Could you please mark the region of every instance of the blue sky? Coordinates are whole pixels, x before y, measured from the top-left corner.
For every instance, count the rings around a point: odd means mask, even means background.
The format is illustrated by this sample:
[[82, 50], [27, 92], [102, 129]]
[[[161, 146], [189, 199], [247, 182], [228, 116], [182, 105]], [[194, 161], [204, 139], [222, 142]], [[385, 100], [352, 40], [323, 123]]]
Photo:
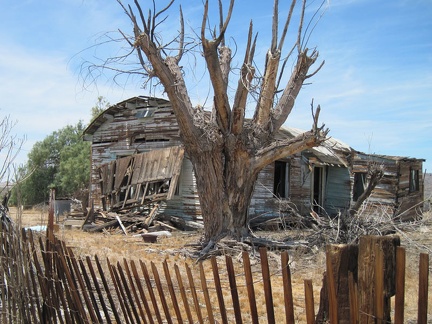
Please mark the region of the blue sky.
[[[304, 87], [286, 124], [290, 126], [307, 129], [311, 126], [310, 104], [312, 99], [322, 107], [321, 119], [330, 129], [330, 135], [362, 152], [423, 158], [428, 159], [424, 166], [429, 173], [432, 169], [432, 0], [406, 0], [384, 1], [362, 0], [328, 0], [324, 15], [309, 40], [309, 47], [316, 47], [320, 53], [319, 62], [326, 60], [323, 69], [310, 80], [311, 84]], [[128, 20], [115, 0], [26, 0], [20, 1], [0, 0], [0, 117], [8, 116], [17, 123], [13, 131], [18, 136], [27, 138], [17, 162], [24, 163], [27, 155], [36, 141], [40, 141], [53, 132], [69, 124], [75, 125], [79, 120], [89, 122], [91, 109], [100, 94], [112, 104], [136, 95], [150, 95], [149, 91], [142, 89], [140, 80], [118, 85], [112, 82], [109, 75], [105, 78], [100, 77], [95, 85], [83, 88], [81, 68], [84, 60], [92, 60], [117, 52], [118, 48], [113, 46], [88, 48], [100, 42], [102, 34], [120, 28], [127, 33], [131, 30]], [[259, 32], [257, 51], [257, 63], [264, 56], [269, 44], [269, 33], [271, 26], [272, 2], [237, 0], [228, 35], [236, 39], [238, 60], [243, 56], [242, 48], [250, 18], [254, 21], [255, 30]], [[202, 11], [202, 1], [181, 1], [189, 28], [199, 27]], [[198, 103], [205, 103], [208, 89], [198, 76], [192, 77], [188, 68], [187, 77], [194, 85], [191, 89], [191, 98]], [[177, 29], [177, 13], [175, 9], [171, 15], [163, 32], [171, 33]], [[284, 17], [287, 5], [280, 7], [280, 18]], [[196, 62], [184, 61], [185, 66], [191, 66]]]

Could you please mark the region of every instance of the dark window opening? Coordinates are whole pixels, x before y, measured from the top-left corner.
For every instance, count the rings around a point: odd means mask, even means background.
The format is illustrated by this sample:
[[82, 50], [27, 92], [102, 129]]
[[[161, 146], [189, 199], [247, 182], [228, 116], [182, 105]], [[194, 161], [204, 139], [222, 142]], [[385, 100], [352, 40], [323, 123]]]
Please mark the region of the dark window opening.
[[288, 198], [289, 190], [289, 163], [281, 161], [275, 161], [274, 168], [274, 187], [273, 192], [276, 197], [281, 198]]
[[315, 166], [313, 169], [313, 190], [312, 188], [313, 200], [312, 204], [313, 206], [313, 210], [318, 213], [320, 212], [321, 208], [323, 208], [323, 186], [324, 168]]
[[409, 188], [409, 192], [414, 192], [419, 191], [419, 170], [415, 170], [411, 169], [410, 171]]
[[354, 173], [354, 177], [353, 194], [353, 201], [357, 201], [360, 196], [364, 193], [366, 186], [366, 178], [367, 174], [366, 173], [358, 172], [356, 173]]
[[161, 138], [157, 139], [147, 139], [144, 137], [140, 138], [135, 138], [134, 141], [136, 143], [141, 143], [158, 142], [165, 142], [169, 141], [169, 139], [165, 139]]

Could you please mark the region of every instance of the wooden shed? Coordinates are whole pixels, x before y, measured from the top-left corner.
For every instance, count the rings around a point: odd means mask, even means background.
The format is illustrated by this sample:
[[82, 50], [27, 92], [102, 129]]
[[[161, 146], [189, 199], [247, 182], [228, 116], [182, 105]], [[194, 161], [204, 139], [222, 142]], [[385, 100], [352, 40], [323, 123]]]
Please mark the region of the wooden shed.
[[[92, 166], [90, 198], [97, 207], [105, 209], [130, 209], [144, 205], [148, 202], [159, 203], [159, 212], [167, 217], [174, 216], [189, 221], [198, 222], [202, 220], [193, 168], [182, 147], [177, 122], [169, 101], [158, 98], [139, 96], [121, 102], [110, 107], [96, 118], [84, 132], [84, 139], [92, 142], [91, 151]], [[249, 210], [249, 217], [253, 225], [280, 218], [284, 218], [291, 213], [297, 215], [309, 215], [312, 210], [317, 214], [333, 216], [349, 207], [363, 188], [367, 180], [367, 169], [371, 162], [384, 164], [386, 172], [383, 181], [374, 191], [370, 201], [379, 206], [387, 206], [392, 215], [403, 215], [404, 220], [411, 217], [422, 200], [422, 160], [363, 154], [352, 149], [349, 145], [331, 138], [323, 145], [271, 163], [260, 172]], [[282, 128], [278, 135], [282, 139], [296, 136], [303, 131], [293, 128]]]

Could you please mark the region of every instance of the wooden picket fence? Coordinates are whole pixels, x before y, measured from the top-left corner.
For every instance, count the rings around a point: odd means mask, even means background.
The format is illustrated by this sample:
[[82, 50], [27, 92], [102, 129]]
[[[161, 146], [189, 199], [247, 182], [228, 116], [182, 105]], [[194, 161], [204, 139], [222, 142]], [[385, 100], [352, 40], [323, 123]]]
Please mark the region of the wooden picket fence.
[[[198, 273], [186, 264], [184, 268], [166, 259], [161, 265], [142, 261], [124, 260], [113, 264], [108, 260], [100, 260], [97, 255], [76, 257], [70, 247], [54, 237], [50, 238], [24, 230], [20, 231], [1, 231], [1, 266], [0, 290], [1, 306], [0, 319], [2, 323], [257, 323], [280, 323], [281, 312], [286, 323], [297, 323], [299, 319], [295, 312], [288, 252], [282, 252], [277, 275], [283, 288], [276, 291], [284, 296], [275, 296], [274, 281], [275, 273], [270, 272], [268, 252], [265, 248], [259, 249], [260, 273], [253, 271], [248, 253], [244, 252], [241, 257], [242, 269], [235, 269], [233, 260], [229, 255], [223, 259], [211, 258], [211, 273], [205, 271], [202, 262], [198, 264]], [[383, 289], [377, 279], [374, 314], [370, 314], [371, 321], [361, 319], [355, 293], [358, 288], [352, 280], [350, 286], [351, 323], [383, 323], [382, 314]], [[421, 254], [419, 270], [418, 309], [418, 323], [427, 323], [429, 258], [427, 254]], [[397, 265], [394, 323], [404, 323], [404, 286], [405, 252], [403, 248], [397, 248]], [[304, 280], [304, 311], [306, 323], [315, 323], [316, 316], [312, 280]], [[328, 280], [329, 319], [331, 323], [339, 323], [337, 311], [338, 297], [332, 280]], [[327, 268], [327, 273], [332, 272], [332, 268]]]

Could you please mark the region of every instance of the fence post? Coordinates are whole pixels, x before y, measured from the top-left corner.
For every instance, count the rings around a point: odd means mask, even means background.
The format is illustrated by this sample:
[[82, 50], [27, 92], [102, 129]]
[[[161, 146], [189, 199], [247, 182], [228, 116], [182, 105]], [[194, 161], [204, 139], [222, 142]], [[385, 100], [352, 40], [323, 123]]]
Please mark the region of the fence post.
[[429, 259], [429, 255], [426, 253], [420, 253], [419, 270], [419, 284], [418, 307], [418, 323], [425, 324], [427, 323], [428, 295], [428, 291]]
[[405, 248], [401, 247], [397, 247], [396, 252], [396, 266], [395, 299], [395, 311], [394, 320], [395, 324], [403, 324], [404, 320], [404, 305], [405, 283], [405, 277], [406, 259]]
[[313, 293], [313, 287], [312, 280], [310, 279], [305, 279], [304, 282], [305, 302], [306, 314], [306, 318], [307, 324], [314, 324], [315, 322], [314, 298]]
[[326, 246], [326, 272], [323, 278], [323, 286], [320, 295], [320, 305], [316, 319], [317, 322], [326, 322], [329, 318], [331, 323], [352, 323], [351, 318], [350, 301], [355, 302], [352, 298], [350, 300], [350, 293], [349, 274], [352, 273], [353, 281], [353, 285], [357, 281], [358, 245], [352, 245], [334, 244]]
[[376, 281], [377, 277], [375, 261], [379, 254], [378, 249], [382, 250], [383, 256], [383, 279], [384, 277], [383, 288], [384, 292], [382, 304], [382, 312], [383, 316], [382, 320], [386, 322], [390, 322], [390, 297], [395, 294], [395, 279], [396, 257], [396, 247], [400, 245], [400, 238], [394, 234], [387, 236], [364, 236], [360, 238], [358, 260], [358, 295], [359, 317], [359, 323], [375, 323], [375, 318], [377, 314], [376, 295]]

